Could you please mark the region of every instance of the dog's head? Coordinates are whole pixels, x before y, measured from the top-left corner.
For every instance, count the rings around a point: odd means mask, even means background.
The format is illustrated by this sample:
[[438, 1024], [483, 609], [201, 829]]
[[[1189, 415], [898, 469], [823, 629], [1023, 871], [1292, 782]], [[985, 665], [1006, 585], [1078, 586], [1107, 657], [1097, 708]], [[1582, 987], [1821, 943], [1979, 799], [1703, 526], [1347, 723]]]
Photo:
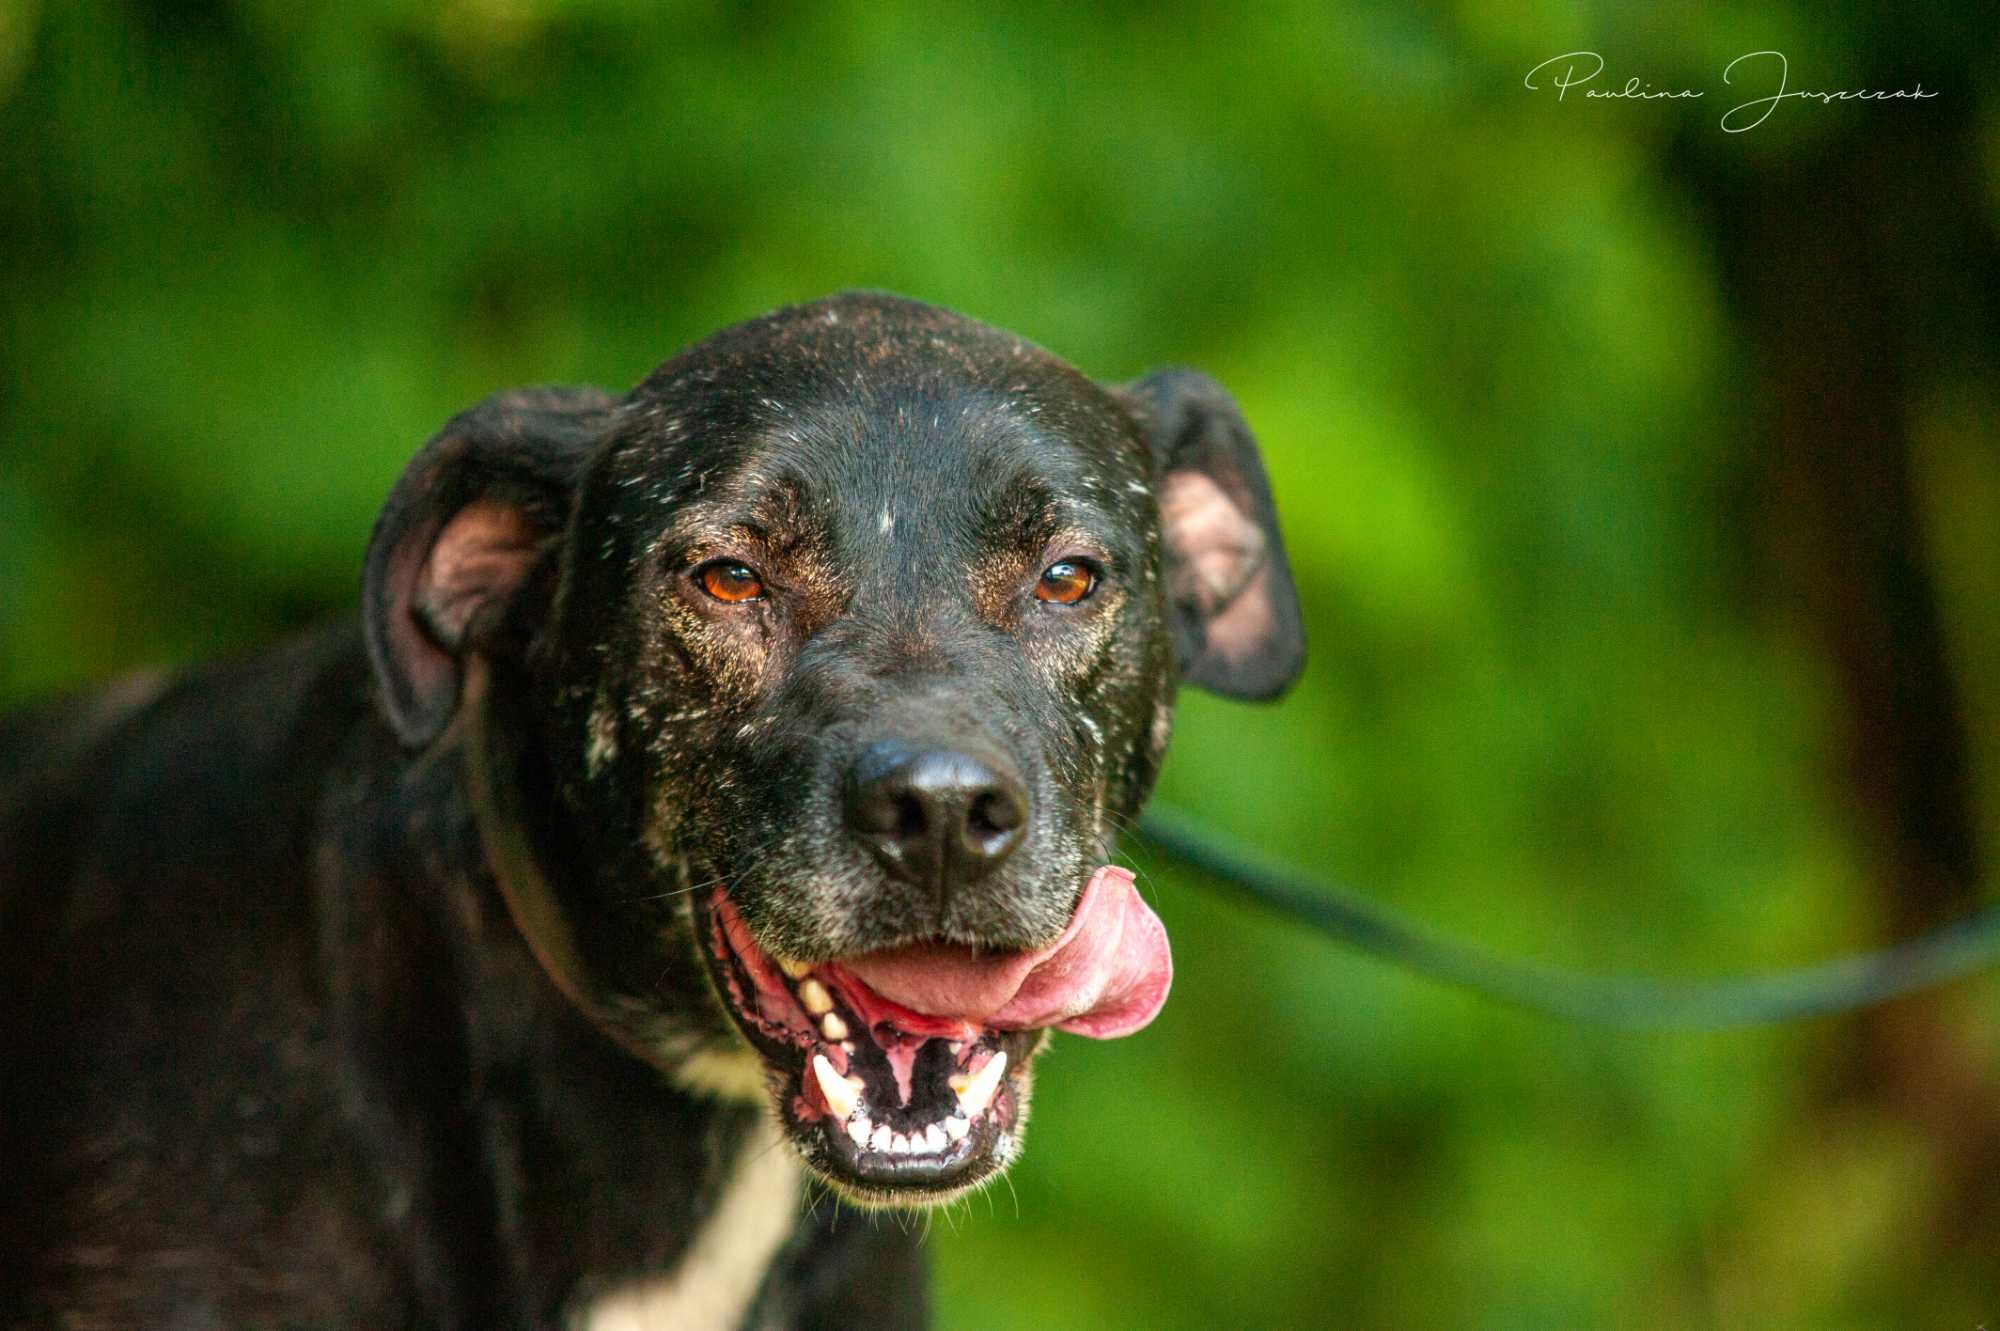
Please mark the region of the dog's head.
[[990, 1176], [1018, 1154], [1033, 1055], [1050, 1026], [1118, 1035], [1151, 1019], [1169, 979], [1164, 937], [1121, 870], [1098, 868], [1149, 792], [1166, 746], [1179, 681], [1246, 698], [1274, 696], [1297, 674], [1303, 648], [1295, 596], [1255, 444], [1230, 398], [1205, 376], [1177, 370], [1107, 389], [1021, 340], [913, 301], [859, 294], [796, 307], [723, 331], [668, 362], [625, 398], [567, 389], [504, 394], [452, 421], [412, 464], [386, 507], [368, 557], [364, 618], [386, 715], [407, 745], [463, 737], [490, 858], [516, 921], [557, 983], [613, 1034], [687, 1083], [756, 1082], [807, 1162], [855, 1199], [934, 1202]]

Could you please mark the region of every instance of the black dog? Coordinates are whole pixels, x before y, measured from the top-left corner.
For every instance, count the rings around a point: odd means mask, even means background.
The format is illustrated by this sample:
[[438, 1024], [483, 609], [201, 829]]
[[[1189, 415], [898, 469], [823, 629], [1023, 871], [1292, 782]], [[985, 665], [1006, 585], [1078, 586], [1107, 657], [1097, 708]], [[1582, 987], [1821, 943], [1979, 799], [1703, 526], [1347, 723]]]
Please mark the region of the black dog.
[[787, 310], [720, 333], [669, 362], [626, 398], [567, 388], [504, 394], [456, 418], [417, 456], [386, 505], [366, 559], [362, 622], [175, 680], [142, 680], [11, 719], [0, 732], [0, 1305], [10, 1328], [892, 1327], [923, 1322], [922, 1265], [903, 1229], [807, 1213], [801, 1167], [861, 1205], [933, 1204], [991, 1177], [1019, 1152], [1033, 1055], [1051, 1026], [1110, 1036], [1143, 1025], [1166, 994], [1165, 941], [1121, 871], [1094, 868], [1148, 793], [1166, 745], [1178, 681], [1252, 698], [1278, 693], [1301, 665], [1299, 614], [1255, 445], [1230, 397], [1204, 376], [1176, 370], [1108, 390], [1020, 340], [919, 303], [859, 294]]

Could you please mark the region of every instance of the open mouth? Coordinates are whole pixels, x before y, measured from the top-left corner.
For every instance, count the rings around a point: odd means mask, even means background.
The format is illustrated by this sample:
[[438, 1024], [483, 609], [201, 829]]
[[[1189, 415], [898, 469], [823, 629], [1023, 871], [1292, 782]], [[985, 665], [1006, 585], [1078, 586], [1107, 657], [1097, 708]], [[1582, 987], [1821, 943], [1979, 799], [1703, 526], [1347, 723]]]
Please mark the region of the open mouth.
[[699, 908], [704, 953], [733, 1017], [768, 1066], [787, 1131], [809, 1164], [860, 1202], [907, 1203], [939, 1201], [1005, 1167], [1018, 1152], [1027, 1092], [1027, 1065], [1051, 1026], [1105, 1039], [1135, 1031], [1150, 1021], [1164, 1002], [1172, 975], [1164, 928], [1136, 894], [1129, 872], [1108, 866], [1094, 874], [1062, 939], [1036, 952], [996, 955], [933, 943], [814, 964], [776, 957], [761, 947], [726, 892], [716, 891]]

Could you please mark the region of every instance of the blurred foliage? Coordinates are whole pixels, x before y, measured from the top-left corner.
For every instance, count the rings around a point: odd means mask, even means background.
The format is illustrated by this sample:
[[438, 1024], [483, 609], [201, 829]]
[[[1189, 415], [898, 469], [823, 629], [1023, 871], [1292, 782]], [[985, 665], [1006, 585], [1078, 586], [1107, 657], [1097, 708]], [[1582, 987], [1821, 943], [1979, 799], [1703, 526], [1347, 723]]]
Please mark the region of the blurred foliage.
[[[1990, 245], [2000, 189], [1991, 12], [1762, 3], [1649, 10], [1610, 4], [1015, 5], [980, 16], [885, 4], [656, 6], [632, 0], [0, 3], [0, 697], [24, 697], [136, 664], [237, 650], [349, 605], [372, 513], [408, 454], [451, 412], [502, 386], [550, 380], [627, 385], [684, 342], [773, 305], [852, 285], [898, 289], [1022, 332], [1107, 380], [1188, 361], [1229, 383], [1260, 431], [1287, 523], [1315, 652], [1298, 693], [1268, 711], [1189, 699], [1163, 794], [1439, 925], [1510, 951], [1589, 968], [1701, 974], [1802, 961], [1880, 940], [1894, 926], [1851, 757], [1857, 706], [1826, 640], [1768, 571], [1787, 496], [1760, 482], [1769, 363], [1727, 268], [1735, 234], [1714, 178], [1754, 198], [1788, 169], [1951, 117], [1968, 156], [1921, 186], [1971, 212]], [[1638, 1038], [1562, 1027], [1427, 986], [1216, 900], [1139, 852], [1180, 957], [1176, 1000], [1146, 1035], [1109, 1046], [1063, 1041], [1045, 1062], [1028, 1156], [1007, 1186], [930, 1224], [948, 1327], [1958, 1328], [2000, 1318], [2000, 1219], [1939, 1203], [1971, 1161], [1852, 1068], [1863, 1039], [1951, 1055], [2000, 1092], [1993, 980], [1901, 1005], [1884, 1032], [1850, 1020], [1723, 1036]], [[1941, 312], [1899, 335], [1919, 545], [1907, 552], [1936, 599], [1986, 864], [2000, 832], [2000, 465], [1991, 325]], [[1787, 106], [1751, 134], [1722, 135], [1723, 65], [1764, 47], [1789, 53], [1796, 87], [1935, 87], [1936, 102]], [[1559, 102], [1521, 87], [1531, 65], [1582, 48], [1658, 87], [1709, 88], [1697, 102]], [[1796, 217], [1800, 230], [1871, 227], [1891, 286], [1921, 258], [1970, 290], [1992, 269], [1859, 211]]]

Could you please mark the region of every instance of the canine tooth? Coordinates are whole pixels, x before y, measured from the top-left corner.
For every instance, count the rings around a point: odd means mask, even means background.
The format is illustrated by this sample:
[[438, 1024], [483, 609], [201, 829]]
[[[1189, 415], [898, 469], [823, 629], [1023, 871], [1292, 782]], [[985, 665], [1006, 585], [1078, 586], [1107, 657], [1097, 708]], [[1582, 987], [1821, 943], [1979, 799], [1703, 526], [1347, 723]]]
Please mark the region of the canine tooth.
[[846, 1039], [849, 1034], [847, 1026], [837, 1013], [827, 1011], [821, 1020], [821, 1029], [827, 1040], [837, 1042]]
[[865, 1114], [852, 1119], [847, 1125], [847, 1132], [857, 1147], [867, 1147], [872, 1130], [872, 1125]]
[[953, 1115], [946, 1118], [943, 1125], [945, 1135], [953, 1142], [962, 1140], [969, 1134], [970, 1124], [967, 1119], [958, 1115]]
[[813, 1057], [812, 1066], [816, 1081], [831, 1110], [838, 1118], [845, 1119], [852, 1115], [858, 1103], [858, 1094], [856, 1088], [836, 1071], [824, 1055], [816, 1053]]
[[786, 957], [774, 955], [774, 959], [782, 971], [790, 978], [796, 981], [802, 979], [810, 973], [811, 968], [809, 964]]
[[831, 1011], [833, 1004], [831, 996], [825, 986], [816, 979], [806, 979], [799, 985], [798, 994], [801, 1002], [809, 1014], [816, 1017]]
[[950, 1083], [958, 1098], [961, 1113], [969, 1120], [978, 1118], [990, 1104], [1007, 1064], [1007, 1055], [1003, 1052], [996, 1052], [979, 1072], [968, 1077], [952, 1077]]
[[870, 1141], [870, 1148], [877, 1152], [886, 1153], [890, 1150], [891, 1132], [886, 1125], [877, 1125]]
[[944, 1130], [935, 1122], [926, 1127], [924, 1134], [924, 1141], [930, 1152], [935, 1153], [941, 1152], [945, 1149], [948, 1139]]

